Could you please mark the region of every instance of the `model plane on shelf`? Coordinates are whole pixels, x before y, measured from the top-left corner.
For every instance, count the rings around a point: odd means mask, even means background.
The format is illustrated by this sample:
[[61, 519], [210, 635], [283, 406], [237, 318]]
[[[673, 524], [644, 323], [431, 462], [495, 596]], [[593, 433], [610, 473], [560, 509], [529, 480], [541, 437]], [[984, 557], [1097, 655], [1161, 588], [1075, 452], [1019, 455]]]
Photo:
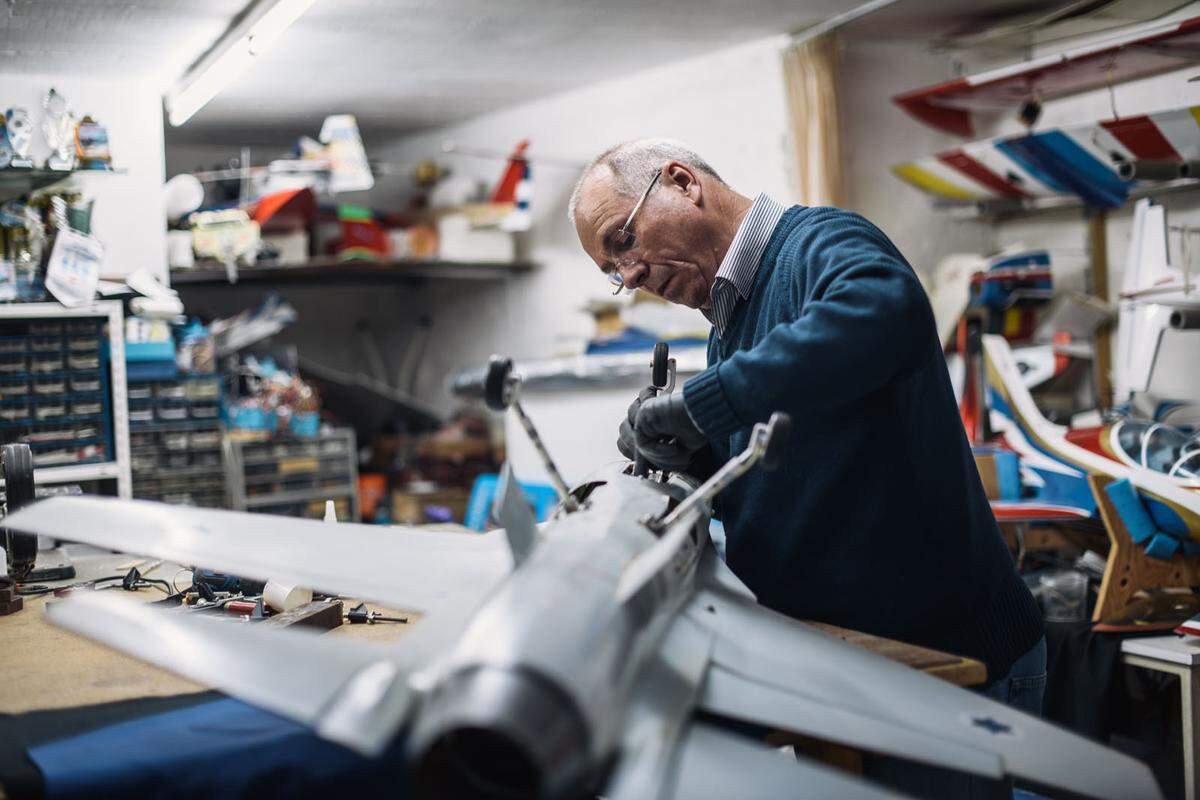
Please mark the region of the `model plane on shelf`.
[[1098, 508], [1087, 479], [1088, 474], [1107, 476], [1121, 483], [1124, 494], [1117, 507], [1129, 527], [1141, 530], [1139, 543], [1145, 543], [1149, 552], [1167, 557], [1179, 550], [1200, 553], [1200, 438], [1168, 425], [1144, 420], [1120, 419], [1099, 426], [1071, 429], [1049, 422], [1036, 407], [1008, 344], [1001, 336], [983, 336], [983, 350], [991, 428], [1018, 457], [1027, 496], [992, 505], [1000, 521], [1034, 521], [1094, 517]]
[[1080, 197], [1086, 204], [1102, 208], [1120, 207], [1126, 199], [1135, 180], [1171, 180], [1191, 176], [1200, 166], [1192, 163], [1200, 158], [1200, 105], [1064, 128], [1053, 128], [974, 142], [930, 156], [892, 166], [898, 178], [940, 199], [960, 202], [999, 201], [1018, 202], [1038, 197]]
[[[890, 790], [801, 758], [790, 758], [717, 722], [722, 718], [793, 731], [913, 761], [995, 778], [1013, 776], [1078, 794], [1114, 800], [1149, 800], [1161, 796], [1150, 771], [1137, 761], [1023, 713], [853, 646], [764, 608], [715, 554], [708, 537], [709, 504], [718, 492], [759, 460], [768, 468], [788, 421], [779, 414], [753, 428], [749, 446], [700, 486], [686, 477], [612, 467], [564, 494], [555, 517], [537, 527], [510, 469], [504, 469], [493, 512], [505, 529], [478, 535], [299, 520], [90, 497], [57, 498], [30, 505], [5, 521], [14, 529], [343, 594], [425, 613], [412, 632], [389, 646], [237, 624], [93, 594], [55, 602], [47, 610], [53, 622], [312, 727], [320, 735], [366, 754], [379, 754], [400, 735], [417, 792], [433, 797], [471, 797], [487, 786], [493, 796], [558, 798], [602, 795], [613, 800], [713, 797], [895, 798]], [[552, 477], [558, 474], [519, 403], [511, 362], [496, 360], [485, 374], [482, 390], [492, 408], [511, 407], [530, 431]]]
[[1189, 265], [1176, 266], [1169, 263], [1166, 216], [1163, 206], [1152, 204], [1148, 198], [1136, 203], [1119, 305], [1119, 319], [1116, 366], [1118, 396], [1125, 397], [1132, 392], [1148, 391], [1163, 336], [1169, 330], [1200, 330], [1200, 274], [1192, 274]]

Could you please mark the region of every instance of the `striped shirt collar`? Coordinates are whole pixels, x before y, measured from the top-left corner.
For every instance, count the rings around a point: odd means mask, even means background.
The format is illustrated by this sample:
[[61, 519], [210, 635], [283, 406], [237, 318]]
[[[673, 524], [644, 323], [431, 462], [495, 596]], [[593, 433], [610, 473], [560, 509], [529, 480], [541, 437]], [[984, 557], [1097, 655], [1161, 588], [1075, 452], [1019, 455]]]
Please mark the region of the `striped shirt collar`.
[[722, 338], [734, 311], [741, 301], [748, 298], [752, 291], [757, 268], [772, 234], [786, 210], [784, 206], [761, 192], [755, 199], [742, 221], [718, 269], [710, 295], [710, 308], [704, 312], [715, 328], [718, 336]]

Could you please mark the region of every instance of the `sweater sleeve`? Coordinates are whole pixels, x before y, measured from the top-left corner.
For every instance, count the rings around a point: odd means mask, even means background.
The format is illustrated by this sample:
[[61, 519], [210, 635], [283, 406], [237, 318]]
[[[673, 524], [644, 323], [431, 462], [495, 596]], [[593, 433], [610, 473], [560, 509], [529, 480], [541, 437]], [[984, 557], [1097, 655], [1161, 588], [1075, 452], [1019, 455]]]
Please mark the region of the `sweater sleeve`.
[[684, 386], [686, 406], [697, 426], [711, 439], [766, 419], [776, 410], [796, 415], [852, 402], [911, 374], [928, 362], [936, 351], [936, 333], [929, 301], [913, 270], [881, 231], [859, 216], [836, 211], [808, 225], [798, 248], [784, 248], [796, 261], [787, 272], [792, 275], [806, 274], [811, 287], [796, 319], [778, 324], [751, 349], [741, 351], [690, 379]]

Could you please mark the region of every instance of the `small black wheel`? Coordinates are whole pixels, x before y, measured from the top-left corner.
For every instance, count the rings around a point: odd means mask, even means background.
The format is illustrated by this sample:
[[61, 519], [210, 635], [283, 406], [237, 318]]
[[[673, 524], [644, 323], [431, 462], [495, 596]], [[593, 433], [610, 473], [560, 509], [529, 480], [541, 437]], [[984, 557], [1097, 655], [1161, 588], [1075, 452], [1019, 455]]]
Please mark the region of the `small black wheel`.
[[489, 360], [484, 388], [484, 399], [488, 407], [496, 411], [502, 411], [507, 408], [509, 401], [507, 389], [508, 379], [512, 371], [513, 363], [511, 359], [493, 355]]
[[781, 412], [774, 412], [771, 417], [769, 423], [771, 430], [761, 462], [763, 469], [769, 471], [774, 470], [778, 465], [782, 454], [782, 450], [791, 434], [792, 426], [792, 420], [788, 414]]
[[[5, 514], [10, 514], [35, 500], [32, 451], [27, 444], [9, 444], [0, 448], [0, 470], [5, 481]], [[2, 537], [13, 577], [17, 580], [24, 579], [34, 566], [37, 552], [37, 536], [20, 533], [4, 528]]]
[[654, 348], [652, 364], [652, 385], [660, 389], [666, 386], [668, 381], [669, 375], [668, 369], [669, 363], [669, 345], [665, 342], [657, 342]]

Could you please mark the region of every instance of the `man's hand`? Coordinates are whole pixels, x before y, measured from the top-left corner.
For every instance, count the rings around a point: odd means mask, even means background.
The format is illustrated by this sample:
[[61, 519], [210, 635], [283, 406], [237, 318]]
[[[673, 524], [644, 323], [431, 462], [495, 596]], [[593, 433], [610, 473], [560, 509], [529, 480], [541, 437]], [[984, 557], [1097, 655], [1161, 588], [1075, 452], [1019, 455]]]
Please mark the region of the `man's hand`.
[[620, 425], [617, 445], [620, 452], [630, 460], [636, 460], [636, 438], [634, 432], [634, 427], [642, 402], [656, 395], [656, 390], [652, 387], [646, 387], [628, 407], [626, 419], [622, 421]]
[[706, 439], [688, 414], [682, 392], [645, 398], [639, 397], [639, 407], [636, 413], [634, 432], [637, 451], [656, 467], [673, 471], [686, 470], [694, 455], [706, 445]]

